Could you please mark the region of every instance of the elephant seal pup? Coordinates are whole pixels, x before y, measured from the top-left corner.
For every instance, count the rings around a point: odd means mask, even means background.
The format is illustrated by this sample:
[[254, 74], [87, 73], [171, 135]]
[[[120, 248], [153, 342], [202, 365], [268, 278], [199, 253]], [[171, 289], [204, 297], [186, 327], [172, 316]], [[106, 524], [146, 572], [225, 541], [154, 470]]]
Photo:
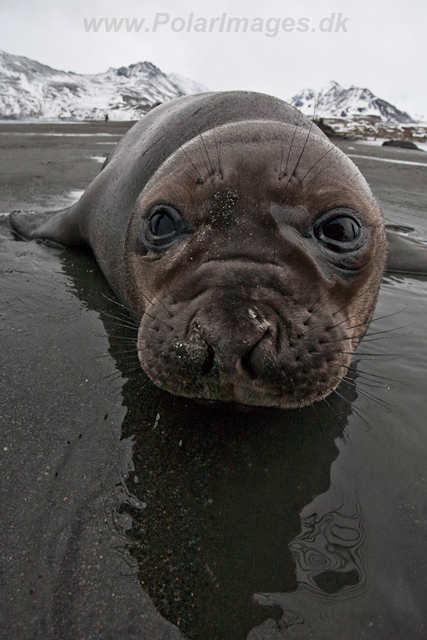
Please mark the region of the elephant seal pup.
[[125, 135], [76, 205], [55, 215], [14, 213], [10, 221], [17, 232], [28, 238], [46, 238], [68, 245], [89, 244], [110, 284], [139, 321], [138, 352], [142, 368], [155, 384], [174, 394], [193, 398], [279, 408], [302, 407], [331, 394], [347, 371], [350, 360], [373, 315], [386, 259], [386, 239], [382, 214], [366, 182], [352, 161], [333, 145], [319, 129], [293, 107], [273, 97], [249, 92], [225, 92], [183, 97], [155, 108]]

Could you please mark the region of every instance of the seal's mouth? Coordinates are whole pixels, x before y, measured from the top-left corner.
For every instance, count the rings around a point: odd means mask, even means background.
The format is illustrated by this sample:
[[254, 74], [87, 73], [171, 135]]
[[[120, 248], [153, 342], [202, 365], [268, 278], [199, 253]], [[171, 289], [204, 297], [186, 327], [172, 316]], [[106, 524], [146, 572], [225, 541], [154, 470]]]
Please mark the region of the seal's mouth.
[[347, 318], [349, 314], [342, 302], [341, 291], [334, 291], [335, 282], [300, 274], [300, 264], [286, 268], [271, 264], [242, 264], [239, 260], [204, 264], [171, 282], [161, 298], [157, 295], [142, 317], [138, 337], [138, 349], [141, 365], [148, 376], [157, 386], [175, 395], [212, 402], [236, 403], [249, 406], [289, 408], [303, 407], [326, 397], [338, 386], [349, 365], [354, 347], [349, 329], [359, 321]]
[[[291, 329], [285, 332], [271, 309], [261, 310], [254, 303], [246, 309], [245, 318], [231, 324], [222, 314], [210, 317], [203, 313], [197, 315], [186, 335], [177, 336], [180, 324], [175, 317], [176, 325], [169, 325], [169, 331], [160, 329], [161, 325], [141, 323], [139, 338], [139, 352], [142, 367], [153, 382], [161, 388], [174, 394], [210, 403], [236, 403], [249, 406], [291, 408], [306, 406], [329, 395], [338, 385], [345, 372], [350, 360], [349, 351], [342, 355], [335, 342], [344, 336], [344, 327], [339, 325], [331, 334], [329, 341], [325, 339], [328, 331], [324, 326], [316, 332], [309, 331], [302, 321], [290, 323]], [[183, 320], [180, 325], [188, 327], [188, 322]], [[157, 337], [153, 339], [153, 326]]]

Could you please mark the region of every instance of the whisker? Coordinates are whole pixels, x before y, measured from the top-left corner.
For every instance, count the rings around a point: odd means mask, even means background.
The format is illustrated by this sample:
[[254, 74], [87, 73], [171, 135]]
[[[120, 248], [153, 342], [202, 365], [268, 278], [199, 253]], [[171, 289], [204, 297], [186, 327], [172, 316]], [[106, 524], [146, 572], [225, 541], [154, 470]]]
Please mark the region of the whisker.
[[[363, 338], [363, 343], [370, 342], [378, 340], [391, 339], [409, 335], [410, 335], [414, 332], [412, 331], [405, 333], [396, 334], [388, 336], [383, 336], [380, 334], [389, 333], [395, 331], [401, 328], [405, 328], [407, 326], [413, 326], [410, 324], [402, 327], [386, 330], [382, 332], [377, 332], [370, 334], [365, 334], [365, 333], [358, 335], [346, 338], [341, 338], [333, 340], [325, 341], [324, 340], [323, 344], [328, 344]], [[381, 337], [375, 337], [368, 339], [371, 336], [377, 336], [381, 335]]]
[[154, 296], [157, 300], [164, 308], [171, 318], [173, 317], [173, 315], [163, 302], [162, 300], [158, 298], [158, 297], [154, 292], [153, 294]]
[[[368, 426], [369, 430], [373, 429], [372, 428], [369, 422], [364, 418], [362, 414], [367, 415], [367, 413], [350, 402], [341, 394], [335, 389], [334, 389], [322, 381], [321, 384], [322, 384], [331, 390], [331, 393], [334, 393], [349, 406], [351, 410], [355, 412], [364, 423]], [[305, 377], [313, 384], [310, 378], [307, 376]], [[333, 408], [331, 407], [335, 414], [337, 418], [339, 418]], [[325, 397], [323, 401], [327, 403], [330, 406]]]
[[[130, 330], [137, 332], [138, 327], [126, 323], [118, 322], [112, 322], [113, 325], [116, 326]], [[103, 315], [107, 315], [109, 314], [105, 314]]]
[[374, 388], [388, 390], [394, 389], [394, 386], [387, 383], [386, 382], [370, 380], [368, 382], [364, 382], [361, 380], [367, 380], [366, 378], [358, 376], [357, 378], [357, 382], [351, 379], [344, 375], [342, 379], [337, 376], [332, 376], [337, 379], [351, 381], [355, 386], [360, 385], [369, 387]]
[[128, 319], [112, 315], [102, 310], [99, 312], [104, 316], [108, 317], [114, 320], [118, 320], [123, 324], [117, 325], [124, 327], [132, 329], [138, 329], [139, 325], [130, 318]]
[[405, 356], [409, 355], [405, 353], [391, 353], [393, 354], [374, 353], [370, 354], [366, 353], [350, 352], [340, 351], [341, 354], [347, 355], [351, 355], [359, 359], [364, 360], [370, 359], [385, 360], [393, 360]]
[[[378, 320], [393, 316], [401, 312], [394, 312], [394, 313], [379, 317], [372, 320], [368, 320], [357, 325], [350, 326], [349, 329], [369, 325]], [[329, 327], [329, 331], [330, 330], [340, 325], [357, 316], [372, 305], [369, 304], [364, 308], [353, 315]], [[403, 328], [405, 327], [403, 326], [396, 329]], [[411, 325], [404, 325], [409, 326]], [[389, 330], [392, 331], [393, 329]], [[319, 325], [314, 325], [317, 326]]]
[[[339, 326], [356, 317], [362, 313], [367, 309], [371, 308], [371, 303], [365, 307], [358, 311], [354, 314], [351, 316], [345, 318], [341, 321], [329, 326], [328, 325], [328, 330], [331, 330]], [[367, 320], [366, 322], [360, 324], [353, 327], [349, 327], [350, 330], [350, 328], [354, 328], [357, 326], [362, 326], [369, 325], [370, 321], [371, 320]], [[318, 322], [313, 328], [314, 329], [319, 326]]]
[[[321, 160], [325, 157], [344, 140], [346, 133], [341, 138], [326, 151], [313, 165], [300, 180], [301, 185], [307, 176], [316, 166]], [[313, 177], [309, 181], [306, 185], [302, 185], [303, 188], [305, 188], [327, 168], [331, 164], [329, 163], [322, 169]]]
[[[389, 413], [392, 411], [387, 407], [391, 407], [395, 408], [395, 405], [392, 405], [386, 401], [378, 397], [363, 389], [360, 389], [356, 383], [352, 381], [348, 381], [345, 377], [342, 379], [340, 379], [336, 376], [332, 376], [347, 386], [356, 389], [359, 394], [366, 398], [375, 402], [380, 405]], [[373, 386], [372, 384], [367, 386]]]
[[[405, 385], [410, 384], [399, 380], [391, 379], [387, 377], [361, 370], [357, 369], [357, 377], [361, 377], [361, 378], [366, 380], [371, 381], [371, 378], [382, 380], [384, 381], [384, 384], [388, 382], [394, 382], [398, 384], [402, 384]], [[341, 368], [347, 369], [348, 374], [352, 369], [354, 363], [347, 365], [335, 365]]]
[[157, 329], [149, 325], [142, 323], [141, 322], [140, 326], [152, 331], [156, 331], [157, 333]]
[[282, 165], [283, 161], [284, 149], [284, 142], [282, 139], [281, 144], [281, 155], [279, 167], [278, 174], [278, 179], [280, 180]]
[[[157, 317], [151, 316], [146, 310], [144, 313], [144, 317], [146, 315], [152, 319], [164, 325], [168, 328], [172, 330], [174, 328], [169, 325], [161, 320]], [[140, 326], [148, 326], [141, 322]]]
[[[357, 377], [359, 384], [364, 384], [367, 386], [371, 386], [376, 387], [379, 389], [393, 389], [394, 387], [387, 382], [387, 378], [383, 381], [379, 380], [377, 381], [367, 377], [363, 372], [361, 373], [358, 369], [357, 373]], [[351, 365], [347, 367], [341, 363], [340, 365], [336, 365], [341, 369], [347, 369], [347, 373], [344, 373], [343, 380], [351, 380], [351, 378], [346, 378], [350, 371]], [[367, 380], [368, 382], [362, 382], [358, 379]], [[369, 382], [375, 382], [375, 384], [367, 384]], [[397, 380], [393, 380], [393, 382], [398, 382]], [[374, 376], [376, 374], [371, 374]], [[383, 376], [378, 376], [381, 378]]]
[[346, 424], [333, 408], [327, 400], [326, 398], [323, 398], [320, 402], [325, 404], [328, 410], [336, 419], [342, 428], [345, 435], [348, 436], [348, 431], [347, 426]]
[[199, 138], [201, 139], [203, 147], [206, 153], [207, 157], [207, 162], [202, 150], [201, 153], [202, 159], [205, 165], [207, 173], [208, 176], [212, 176], [212, 167], [209, 166], [210, 164], [209, 156], [207, 155], [206, 148], [202, 135], [199, 132]]
[[[134, 352], [133, 357], [129, 356], [125, 357], [120, 357], [120, 363], [116, 365], [119, 368], [123, 367], [121, 366], [126, 366], [140, 363], [139, 359], [138, 358]], [[93, 358], [99, 359], [103, 357], [108, 354], [104, 354], [104, 355], [93, 356]]]
[[[115, 352], [115, 355], [119, 356], [120, 355], [130, 353], [135, 353], [135, 348], [133, 349], [129, 349]], [[94, 359], [98, 359], [106, 357], [112, 358], [113, 356], [109, 353], [101, 353], [103, 354], [94, 355], [93, 357]]]
[[388, 318], [403, 312], [404, 311], [409, 307], [409, 305], [405, 305], [404, 308], [396, 312], [382, 316], [377, 317], [373, 319], [370, 321], [371, 323], [375, 322], [379, 320]]
[[221, 165], [220, 154], [219, 148], [216, 136], [216, 129], [214, 126], [213, 131], [213, 135], [215, 143], [217, 153], [218, 163], [218, 169], [221, 179], [223, 179], [223, 174]]
[[199, 136], [202, 141], [203, 145], [206, 155], [209, 164], [208, 171], [208, 175], [209, 173], [209, 166], [210, 168], [210, 173], [212, 181], [213, 184], [213, 177], [215, 172], [211, 162], [210, 159], [205, 142], [201, 133], [199, 133]]
[[137, 367], [139, 368], [128, 368], [120, 369], [119, 371], [115, 371], [110, 374], [107, 375], [100, 378], [100, 381], [107, 380], [111, 377], [111, 381], [115, 381], [117, 378], [122, 377], [134, 372], [141, 371], [141, 367]]
[[[366, 420], [362, 414], [366, 414], [367, 413], [357, 407], [353, 404], [349, 403], [349, 405], [351, 408], [352, 412], [356, 413], [356, 414], [366, 425], [368, 429], [368, 430], [372, 430], [372, 427], [370, 423]], [[339, 396], [341, 395], [335, 390], [332, 392]], [[342, 395], [341, 397], [344, 399]]]
[[296, 133], [298, 127], [301, 114], [298, 111], [298, 115], [296, 124], [291, 141], [291, 143], [289, 147], [287, 158], [284, 172], [281, 177], [280, 175], [279, 177], [279, 181], [280, 180], [287, 174], [287, 169], [290, 155], [293, 145]]
[[368, 339], [372, 336], [377, 336], [411, 326], [415, 323], [409, 323], [411, 324], [404, 325], [396, 328], [370, 334], [364, 334], [364, 338], [363, 342], [369, 342], [377, 340], [386, 339], [390, 339], [414, 334], [414, 330], [410, 331], [406, 333], [395, 334], [390, 336], [383, 336], [380, 338], [376, 338]]
[[322, 308], [327, 301], [326, 301], [315, 311], [313, 311], [314, 307], [321, 299], [336, 283], [335, 279], [322, 293], [311, 306], [308, 310], [312, 315], [313, 316]]
[[[354, 404], [348, 400], [348, 399], [335, 389], [323, 381], [322, 380], [321, 384], [329, 389], [330, 389], [331, 393], [334, 392], [341, 399], [351, 408], [353, 408]], [[361, 409], [358, 410], [365, 415], [367, 415], [367, 412]]]
[[290, 177], [286, 186], [287, 186], [292, 178], [292, 177], [296, 176], [296, 172], [303, 155], [313, 126], [315, 114], [316, 106], [316, 101], [315, 99], [314, 104], [313, 115], [307, 135], [303, 145], [302, 150], [299, 156], [292, 173]]
[[[295, 396], [296, 400], [299, 401], [301, 400], [301, 395], [298, 391], [294, 381], [292, 377], [290, 376], [288, 377], [290, 378], [293, 388], [294, 386]], [[298, 407], [298, 409], [301, 409], [301, 407]]]
[[371, 377], [380, 379], [385, 381], [398, 383], [396, 384], [408, 385], [409, 383], [403, 381], [387, 378], [389, 377], [382, 376], [378, 374], [375, 374], [361, 370], [357, 369], [357, 375], [365, 379], [369, 380], [370, 378]]
[[193, 162], [191, 158], [182, 146], [180, 146], [179, 149], [184, 153], [191, 164], [200, 178], [203, 180], [204, 180], [203, 176], [202, 175], [199, 171], [196, 166]]
[[347, 303], [342, 307], [332, 314], [334, 316], [347, 307], [352, 304], [357, 300], [364, 295], [371, 289], [381, 281], [383, 276], [382, 275], [378, 278], [374, 279], [374, 281], [360, 294]]
[[116, 305], [123, 308], [124, 309], [131, 315], [132, 315], [132, 310], [128, 307], [127, 307], [118, 301], [113, 299], [106, 295], [102, 293], [101, 295], [110, 302], [111, 302]]

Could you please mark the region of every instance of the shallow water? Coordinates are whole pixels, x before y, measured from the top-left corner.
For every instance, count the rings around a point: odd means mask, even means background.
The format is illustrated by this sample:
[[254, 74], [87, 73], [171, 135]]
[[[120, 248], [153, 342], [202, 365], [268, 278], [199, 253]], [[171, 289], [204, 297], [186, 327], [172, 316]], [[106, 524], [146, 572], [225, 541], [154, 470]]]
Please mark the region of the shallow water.
[[[424, 640], [427, 636], [427, 430], [425, 424], [427, 334], [426, 329], [427, 279], [385, 276], [374, 322], [358, 351], [353, 372], [354, 380], [313, 411], [237, 411], [231, 407], [215, 408], [175, 398], [154, 388], [138, 369], [134, 347], [135, 331], [123, 314], [90, 253], [78, 253], [41, 243], [16, 241], [3, 216], [0, 227], [0, 333], [2, 360], [0, 407], [3, 480], [1, 502], [2, 623], [0, 637], [23, 639], [120, 639], [269, 640], [309, 638], [320, 640]], [[421, 179], [412, 177], [422, 169], [367, 162], [366, 169], [398, 171], [410, 192], [396, 181], [394, 191], [382, 184], [388, 222], [405, 226], [409, 235], [426, 238]]]
[[[149, 594], [163, 618], [178, 626], [187, 637], [199, 639], [348, 638], [425, 638], [427, 556], [426, 552], [427, 442], [424, 413], [426, 388], [423, 374], [427, 343], [424, 321], [427, 308], [427, 282], [422, 278], [385, 277], [376, 316], [397, 314], [374, 323], [368, 333], [393, 331], [363, 340], [355, 368], [356, 389], [341, 384], [339, 396], [317, 410], [240, 412], [197, 405], [155, 390], [135, 369], [134, 330], [123, 326], [122, 315], [91, 256], [31, 243], [15, 242], [3, 228], [3, 301], [2, 336], [4, 372], [2, 399], [4, 467], [8, 474], [2, 520], [12, 522], [5, 548], [15, 562], [6, 572], [7, 581], [20, 588], [21, 596], [5, 606], [8, 633], [20, 637], [67, 637], [69, 623], [79, 637], [92, 637], [89, 613], [105, 602], [100, 615], [108, 638], [117, 624], [104, 610], [107, 604], [120, 615], [119, 637], [179, 637], [179, 632], [162, 621], [148, 600], [140, 600], [139, 588]], [[362, 396], [367, 392], [394, 406], [384, 407]], [[121, 591], [121, 604], [111, 594]]]

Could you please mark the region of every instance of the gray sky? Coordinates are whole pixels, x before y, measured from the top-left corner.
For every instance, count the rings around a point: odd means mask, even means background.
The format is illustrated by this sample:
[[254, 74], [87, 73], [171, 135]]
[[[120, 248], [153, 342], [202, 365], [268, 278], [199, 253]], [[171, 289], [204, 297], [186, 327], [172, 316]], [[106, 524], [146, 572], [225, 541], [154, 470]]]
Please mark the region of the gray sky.
[[[333, 79], [341, 84], [368, 87], [377, 95], [414, 115], [427, 114], [426, 49], [427, 2], [423, 0], [292, 0], [288, 1], [264, 0], [182, 0], [72, 0], [0, 0], [0, 48], [10, 53], [27, 56], [55, 68], [83, 73], [94, 73], [148, 59], [167, 73], [173, 71], [201, 82], [213, 90], [247, 89], [264, 92], [286, 99], [305, 87], [318, 88]], [[103, 23], [97, 32], [85, 32], [84, 18], [146, 19], [139, 32], [127, 32], [124, 22], [119, 32], [107, 32]], [[248, 18], [247, 33], [243, 32], [243, 21], [239, 33], [226, 32], [228, 18]], [[330, 22], [324, 21], [320, 32], [321, 19], [328, 18], [335, 14], [331, 32], [326, 30]], [[222, 34], [219, 19], [211, 25], [211, 19], [220, 17], [227, 13]], [[206, 21], [205, 32], [196, 32], [193, 27], [203, 28], [203, 17]], [[193, 24], [187, 32], [190, 13], [194, 13]], [[161, 24], [153, 31], [156, 13]], [[342, 26], [335, 32], [339, 13]], [[282, 28], [284, 18], [294, 19], [284, 24], [288, 31]]]

